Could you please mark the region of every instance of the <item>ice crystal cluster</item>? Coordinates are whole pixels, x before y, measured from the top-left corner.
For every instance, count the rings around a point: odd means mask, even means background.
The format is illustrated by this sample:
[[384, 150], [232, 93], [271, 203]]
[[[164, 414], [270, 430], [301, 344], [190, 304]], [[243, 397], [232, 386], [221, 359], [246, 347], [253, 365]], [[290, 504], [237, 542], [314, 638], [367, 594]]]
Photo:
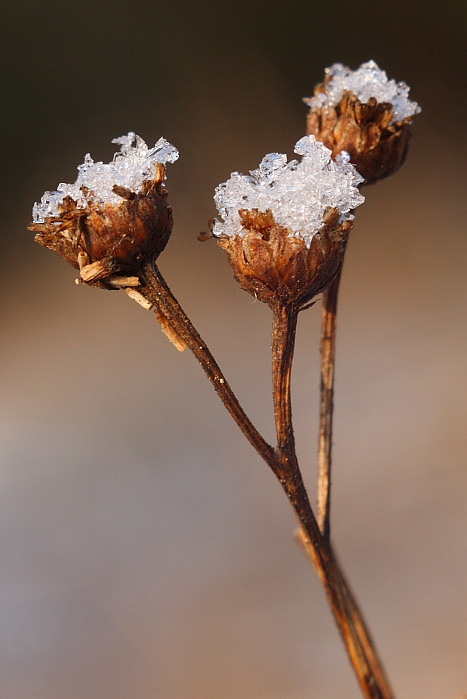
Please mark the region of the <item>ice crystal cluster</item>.
[[288, 163], [286, 154], [272, 153], [265, 156], [256, 170], [250, 171], [250, 176], [234, 172], [229, 180], [216, 188], [214, 199], [221, 218], [215, 221], [213, 232], [215, 236], [245, 236], [245, 232], [238, 211], [256, 209], [262, 212], [271, 211], [277, 223], [289, 230], [291, 236], [300, 237], [309, 248], [313, 237], [323, 226], [324, 215], [329, 206], [338, 209], [341, 221], [353, 219], [352, 210], [365, 200], [357, 188], [363, 180], [349, 160], [349, 155], [345, 151], [333, 161], [330, 150], [312, 136], [305, 136], [296, 143], [294, 152], [302, 156], [301, 161], [293, 160]]
[[393, 118], [392, 122], [401, 121], [418, 113], [422, 110], [416, 102], [409, 100], [409, 86], [404, 82], [397, 82], [392, 79], [388, 80], [386, 72], [380, 69], [374, 60], [369, 60], [354, 71], [340, 63], [336, 63], [325, 70], [329, 82], [324, 83], [326, 91], [304, 100], [312, 108], [318, 108], [328, 105], [335, 106], [341, 99], [344, 91], [348, 91], [354, 94], [362, 103], [367, 103], [372, 96], [380, 103], [384, 102], [392, 104]]
[[114, 185], [124, 187], [135, 193], [139, 192], [144, 181], [153, 178], [157, 164], [173, 163], [179, 156], [177, 149], [163, 138], [159, 139], [153, 148], [149, 149], [144, 140], [131, 131], [127, 135], [113, 139], [112, 143], [120, 144], [120, 151], [116, 153], [110, 163], [95, 162], [88, 152], [84, 159], [84, 163], [78, 166], [78, 176], [76, 182], [72, 184], [59, 183], [56, 191], [44, 193], [40, 202], [33, 204], [33, 222], [42, 223], [49, 217], [57, 216], [59, 206], [65, 197], [69, 196], [75, 201], [78, 208], [85, 208], [91, 201], [101, 204], [121, 202], [121, 197], [113, 192]]

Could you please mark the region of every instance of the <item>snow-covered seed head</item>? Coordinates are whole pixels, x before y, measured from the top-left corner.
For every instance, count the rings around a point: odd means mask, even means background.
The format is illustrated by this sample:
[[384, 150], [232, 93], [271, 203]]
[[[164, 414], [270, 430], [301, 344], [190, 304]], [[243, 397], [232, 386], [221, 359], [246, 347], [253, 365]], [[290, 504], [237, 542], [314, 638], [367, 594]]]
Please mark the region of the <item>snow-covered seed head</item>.
[[349, 162], [348, 154], [342, 154], [336, 161], [332, 159], [330, 150], [312, 136], [305, 136], [296, 144], [295, 151], [302, 159], [288, 162], [286, 155], [276, 153], [266, 154], [258, 168], [246, 176], [234, 172], [228, 181], [218, 186], [214, 198], [220, 215], [211, 228], [219, 243], [227, 252], [236, 278], [243, 288], [270, 305], [288, 303], [303, 306], [328, 285], [340, 267], [347, 237], [354, 217], [352, 211], [365, 200], [357, 186], [364, 180]]
[[36, 233], [36, 241], [59, 254], [80, 271], [81, 280], [91, 285], [112, 288], [109, 278], [115, 275], [138, 275], [145, 260], [156, 257], [165, 248], [172, 230], [172, 215], [164, 186], [166, 163], [176, 161], [179, 152], [162, 137], [151, 150], [140, 137], [131, 132], [112, 141], [121, 147], [109, 163], [95, 162], [88, 153], [82, 165], [78, 165], [78, 177], [74, 184], [59, 184], [55, 192], [46, 192], [33, 208], [33, 223], [28, 227]]
[[307, 124], [307, 132], [314, 135], [333, 151], [333, 157], [344, 150], [350, 154], [351, 161], [368, 183], [393, 173], [404, 161], [410, 136], [410, 125], [414, 116], [422, 110], [417, 103], [409, 99], [409, 87], [404, 83], [389, 79], [374, 61], [370, 60], [353, 71], [339, 62], [326, 69], [324, 82], [317, 85], [313, 97], [303, 99], [310, 107]]

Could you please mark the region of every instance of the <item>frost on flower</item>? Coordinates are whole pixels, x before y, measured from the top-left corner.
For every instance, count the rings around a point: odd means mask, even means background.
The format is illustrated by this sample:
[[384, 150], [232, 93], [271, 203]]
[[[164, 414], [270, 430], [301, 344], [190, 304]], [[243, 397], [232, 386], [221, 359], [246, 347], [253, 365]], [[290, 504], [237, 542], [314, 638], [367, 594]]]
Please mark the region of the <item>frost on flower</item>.
[[330, 207], [338, 210], [339, 222], [353, 220], [352, 210], [365, 201], [357, 187], [364, 180], [349, 162], [348, 154], [342, 153], [334, 162], [330, 150], [312, 136], [305, 136], [297, 142], [294, 151], [302, 159], [288, 162], [285, 154], [272, 153], [265, 156], [257, 169], [246, 175], [234, 172], [229, 180], [217, 187], [214, 198], [220, 217], [214, 222], [213, 233], [217, 236], [242, 237], [247, 234], [238, 211], [245, 210], [271, 211], [276, 222], [288, 230], [290, 236], [302, 239], [309, 249], [313, 237], [323, 228], [325, 214]]
[[325, 91], [320, 92], [311, 98], [306, 98], [305, 102], [313, 109], [322, 107], [327, 105], [334, 106], [340, 101], [345, 91], [351, 92], [363, 103], [367, 104], [370, 98], [375, 98], [378, 103], [388, 103], [392, 105], [393, 122], [402, 121], [419, 113], [421, 109], [417, 103], [409, 99], [409, 86], [404, 82], [397, 82], [392, 79], [388, 79], [386, 72], [380, 69], [374, 60], [369, 60], [354, 71], [340, 63], [336, 63], [326, 69]]
[[40, 202], [35, 204], [33, 210], [33, 222], [28, 228], [36, 233], [35, 241], [56, 253], [80, 271], [80, 282], [107, 289], [116, 288], [115, 284], [139, 284], [139, 276], [147, 263], [152, 263], [165, 248], [172, 231], [172, 211], [167, 199], [167, 191], [163, 185], [165, 177], [165, 164], [178, 159], [178, 151], [162, 137], [153, 148], [148, 148], [143, 139], [131, 132], [114, 140], [120, 147], [110, 163], [95, 162], [88, 153], [78, 169], [77, 181], [72, 184], [60, 184], [55, 192], [45, 192]]
[[179, 157], [178, 150], [164, 138], [160, 138], [153, 148], [149, 148], [143, 139], [131, 132], [112, 141], [120, 146], [120, 151], [116, 153], [110, 163], [95, 162], [89, 153], [85, 156], [83, 164], [79, 165], [77, 180], [72, 184], [59, 183], [56, 191], [44, 193], [39, 203], [35, 203], [33, 209], [33, 223], [41, 223], [50, 217], [59, 216], [59, 206], [67, 196], [75, 200], [77, 209], [85, 209], [91, 202], [97, 204], [119, 204], [123, 199], [112, 190], [117, 185], [138, 194], [144, 182], [153, 178], [158, 164], [174, 163]]
[[314, 96], [304, 100], [310, 107], [307, 119], [307, 133], [313, 135], [331, 149], [334, 158], [344, 151], [349, 153], [350, 159], [367, 183], [374, 182], [392, 174], [402, 165], [407, 155], [411, 123], [414, 116], [421, 111], [417, 104], [409, 100], [409, 88], [405, 83], [387, 79], [386, 73], [380, 69], [374, 61], [369, 61], [353, 71], [338, 62], [326, 70], [324, 81], [315, 87]]

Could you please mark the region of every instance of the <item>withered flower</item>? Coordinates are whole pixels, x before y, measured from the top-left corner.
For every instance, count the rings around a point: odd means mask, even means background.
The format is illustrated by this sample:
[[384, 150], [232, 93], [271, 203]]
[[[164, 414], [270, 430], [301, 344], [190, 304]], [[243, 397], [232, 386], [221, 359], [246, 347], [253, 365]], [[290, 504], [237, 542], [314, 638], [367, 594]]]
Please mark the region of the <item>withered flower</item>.
[[80, 271], [80, 281], [90, 285], [108, 288], [138, 285], [138, 276], [144, 261], [158, 256], [168, 242], [172, 228], [172, 215], [163, 183], [165, 179], [165, 164], [178, 159], [178, 151], [162, 137], [151, 150], [140, 137], [131, 132], [112, 141], [120, 145], [121, 149], [110, 163], [94, 162], [88, 153], [82, 165], [78, 166], [78, 178], [74, 184], [59, 184], [56, 192], [45, 192], [40, 202], [33, 206], [33, 223], [28, 227], [36, 233], [35, 240], [60, 255]]
[[350, 154], [350, 159], [367, 183], [373, 182], [390, 174], [399, 168], [405, 159], [410, 133], [410, 125], [414, 116], [421, 111], [417, 103], [409, 100], [409, 87], [403, 82], [390, 81], [374, 61], [369, 61], [353, 71], [341, 64], [337, 63], [326, 69], [324, 82], [316, 86], [313, 97], [303, 99], [310, 107], [307, 122], [307, 133], [313, 135], [331, 149], [334, 157], [345, 150]]
[[272, 307], [278, 304], [290, 304], [299, 309], [326, 288], [340, 268], [348, 235], [354, 217], [351, 211], [365, 200], [357, 188], [363, 180], [344, 154], [333, 161], [330, 150], [312, 136], [306, 136], [295, 145], [295, 152], [303, 158], [289, 162], [284, 154], [273, 153], [265, 156], [257, 170], [251, 171], [249, 177], [234, 172], [228, 181], [218, 186], [214, 197], [220, 216], [213, 224], [213, 233], [227, 253], [235, 276], [241, 287]]

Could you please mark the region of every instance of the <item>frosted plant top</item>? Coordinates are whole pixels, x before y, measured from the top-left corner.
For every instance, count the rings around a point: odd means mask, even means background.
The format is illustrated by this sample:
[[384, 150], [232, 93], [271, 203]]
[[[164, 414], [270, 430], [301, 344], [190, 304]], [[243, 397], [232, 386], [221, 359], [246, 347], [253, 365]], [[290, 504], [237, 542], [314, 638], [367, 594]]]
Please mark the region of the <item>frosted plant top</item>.
[[271, 211], [277, 223], [288, 229], [291, 236], [301, 238], [309, 248], [313, 237], [323, 227], [325, 211], [330, 207], [338, 208], [341, 221], [353, 219], [352, 210], [365, 200], [357, 188], [363, 179], [349, 161], [349, 156], [345, 151], [333, 160], [329, 149], [310, 135], [299, 140], [295, 146], [294, 152], [302, 156], [301, 161], [293, 160], [288, 163], [286, 154], [270, 153], [265, 156], [256, 170], [250, 171], [250, 175], [243, 175], [237, 172], [232, 173], [231, 178], [216, 188], [214, 199], [221, 218], [216, 220], [213, 229], [214, 235], [243, 236], [247, 233], [243, 226], [238, 211], [257, 209], [261, 212]]
[[[161, 137], [153, 148], [149, 148], [143, 139], [131, 131], [127, 135], [113, 139], [112, 143], [120, 144], [120, 151], [115, 154], [110, 163], [95, 162], [88, 152], [84, 159], [84, 163], [78, 166], [78, 176], [74, 184], [60, 183], [54, 192], [45, 192], [39, 203], [35, 203], [33, 209], [33, 222], [42, 224], [47, 218], [59, 215], [58, 207], [66, 196], [70, 196], [76, 203], [78, 208], [85, 208], [91, 202], [102, 204], [110, 203], [117, 204], [122, 201], [121, 197], [112, 191], [115, 185], [124, 187], [135, 193], [139, 192], [144, 181], [153, 179], [157, 165], [175, 162], [179, 156], [178, 150], [165, 139]], [[83, 193], [82, 187], [87, 188]]]
[[341, 63], [336, 63], [329, 67], [325, 71], [327, 78], [325, 85], [325, 91], [305, 100], [312, 108], [318, 108], [328, 105], [335, 106], [341, 99], [345, 90], [352, 93], [363, 103], [367, 103], [372, 96], [380, 103], [385, 102], [392, 104], [393, 121], [400, 121], [419, 113], [422, 109], [416, 102], [409, 100], [409, 86], [404, 82], [397, 82], [392, 79], [388, 79], [386, 72], [380, 69], [374, 60], [362, 64], [355, 72]]

